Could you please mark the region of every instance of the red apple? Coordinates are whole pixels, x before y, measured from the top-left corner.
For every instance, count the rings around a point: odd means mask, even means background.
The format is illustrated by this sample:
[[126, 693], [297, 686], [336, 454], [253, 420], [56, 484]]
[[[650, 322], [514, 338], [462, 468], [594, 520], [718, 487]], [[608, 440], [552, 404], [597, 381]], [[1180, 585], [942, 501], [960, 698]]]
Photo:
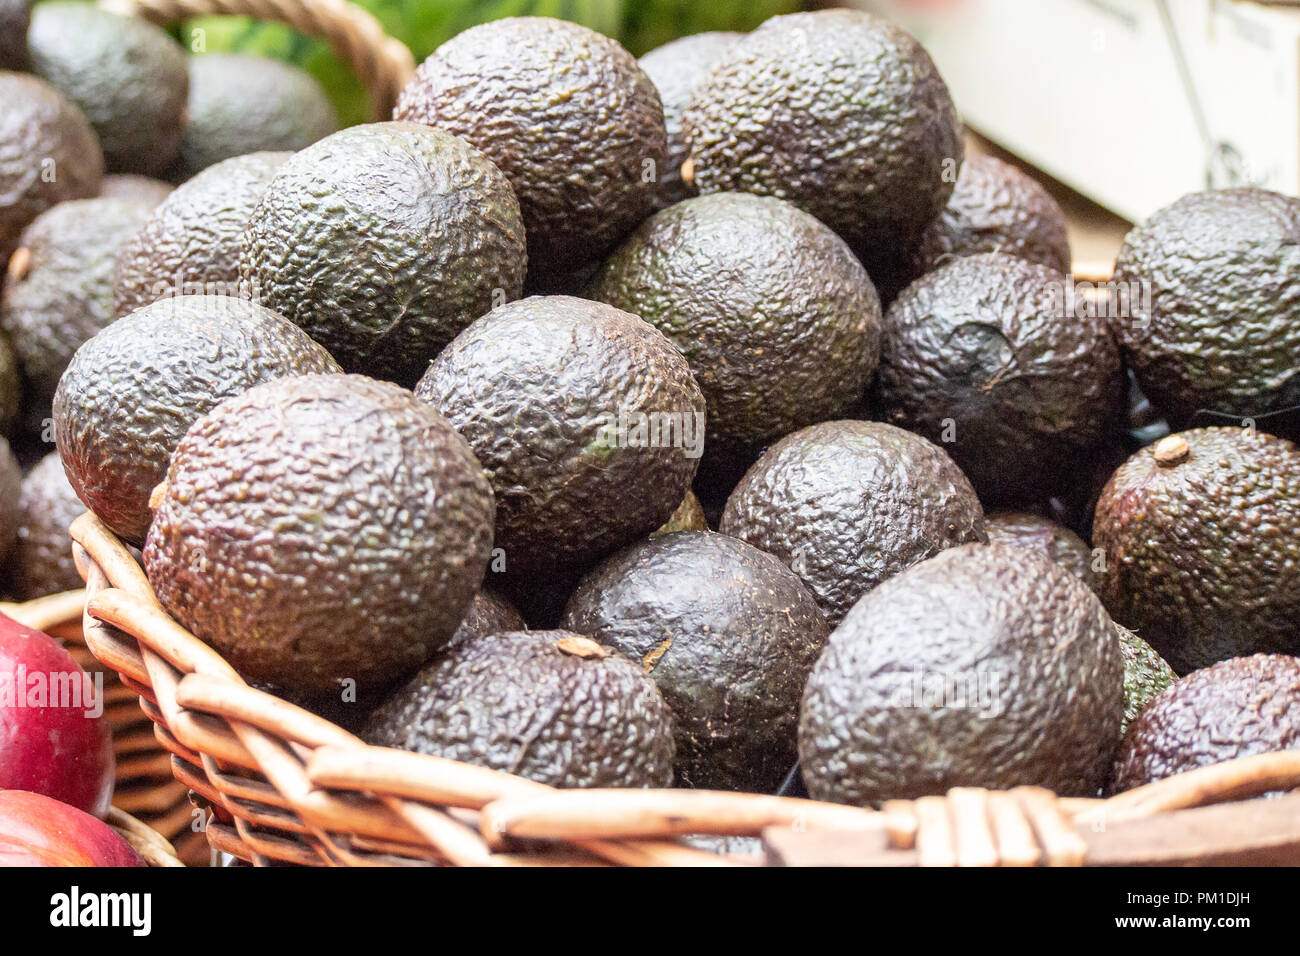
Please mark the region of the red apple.
[[86, 867], [137, 867], [145, 865], [127, 842], [105, 823], [76, 808], [36, 793], [18, 790], [2, 790], [0, 794], [0, 867], [50, 867], [63, 866]]
[[100, 817], [108, 812], [114, 779], [114, 761], [109, 723], [102, 718], [102, 680], [95, 683], [55, 639], [23, 626], [0, 613], [0, 790], [25, 790], [43, 794]]

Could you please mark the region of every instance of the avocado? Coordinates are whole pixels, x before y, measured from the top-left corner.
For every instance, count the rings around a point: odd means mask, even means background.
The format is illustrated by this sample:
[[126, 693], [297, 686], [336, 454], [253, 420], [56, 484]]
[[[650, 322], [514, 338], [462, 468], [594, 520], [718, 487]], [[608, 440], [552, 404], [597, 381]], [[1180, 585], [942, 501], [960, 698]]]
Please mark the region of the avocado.
[[188, 57], [188, 121], [181, 146], [179, 175], [187, 178], [223, 160], [258, 151], [299, 151], [336, 131], [339, 125], [333, 107], [321, 86], [309, 73], [290, 64], [260, 56], [213, 52]]
[[81, 109], [44, 81], [27, 75], [0, 71], [0, 101], [6, 105], [0, 112], [0, 262], [7, 261], [23, 229], [43, 211], [61, 201], [95, 196], [100, 188], [104, 170], [103, 158], [96, 136]]
[[98, 135], [108, 171], [155, 175], [166, 169], [178, 156], [184, 128], [188, 82], [185, 51], [165, 31], [139, 18], [120, 15], [91, 4], [76, 2], [43, 2], [34, 7], [28, 39], [33, 71], [80, 105]]
[[454, 636], [484, 575], [491, 546], [493, 503], [490, 487], [468, 446], [445, 419], [402, 388], [356, 375], [296, 375], [265, 383], [222, 402], [195, 423], [175, 448], [144, 549], [144, 569], [162, 606], [197, 637], [214, 647], [247, 680], [271, 682], [300, 693], [382, 686], [415, 670]]
[[30, 25], [31, 0], [0, 0], [0, 70], [18, 71], [27, 69], [29, 61], [26, 36]]
[[957, 258], [913, 283], [892, 303], [886, 316], [878, 397], [884, 419], [942, 444], [967, 475], [986, 507], [1014, 507], [1034, 503], [1070, 486], [1080, 458], [1091, 453], [1119, 428], [1125, 407], [1126, 385], [1118, 351], [1104, 319], [1086, 310], [1082, 318], [1069, 309], [1069, 279], [1053, 269], [1003, 252]]
[[880, 18], [857, 10], [836, 9], [774, 17], [733, 45], [694, 91], [682, 120], [697, 188], [702, 192], [752, 192], [788, 200], [822, 220], [852, 245], [875, 279], [917, 242], [924, 227], [940, 213], [953, 190], [964, 152], [960, 126], [949, 92], [928, 54], [903, 30]]
[[563, 631], [515, 632], [494, 634], [450, 648], [433, 660], [373, 714], [362, 736], [368, 743], [413, 751], [491, 768], [560, 788], [621, 787], [664, 787], [671, 781], [674, 748], [672, 715], [655, 685], [635, 664], [609, 652], [586, 637]]
[[1300, 658], [1276, 654], [1258, 654], [1222, 661], [1177, 681], [1152, 700], [1128, 729], [1115, 763], [1110, 790], [1121, 792], [1194, 769], [1245, 756], [1300, 748]]
[[688, 360], [708, 404], [708, 432], [703, 469], [712, 470], [714, 461], [740, 458], [801, 427], [837, 417], [862, 397], [878, 362], [881, 324], [880, 304], [868, 274], [842, 239], [817, 219], [782, 200], [740, 193], [723, 193], [685, 200], [653, 216], [613, 253], [592, 282], [590, 297], [637, 315], [669, 336]]
[[0, 324], [13, 344], [26, 382], [25, 410], [29, 430], [39, 431], [50, 415], [52, 399], [60, 377], [78, 347], [114, 320], [113, 284], [119, 252], [151, 213], [149, 205], [122, 199], [93, 198], [60, 203], [40, 215], [26, 229], [10, 262], [7, 280], [0, 303]]
[[468, 140], [502, 170], [518, 197], [526, 227], [529, 267], [542, 272], [575, 268], [602, 256], [652, 211], [658, 176], [663, 172], [666, 137], [662, 106], [655, 87], [630, 54], [614, 40], [576, 24], [546, 17], [505, 18], [470, 28], [443, 44], [423, 63], [399, 99], [393, 118], [431, 125]]
[[12, 588], [16, 599], [22, 601], [82, 587], [82, 581], [74, 563], [68, 532], [69, 525], [86, 510], [65, 475], [58, 451], [47, 454], [21, 481], [17, 542], [11, 565]]
[[638, 64], [653, 83], [660, 95], [664, 114], [667, 146], [663, 166], [655, 192], [655, 210], [661, 209], [696, 195], [694, 183], [683, 179], [680, 169], [690, 154], [682, 132], [682, 115], [689, 104], [693, 89], [709, 72], [732, 45], [745, 34], [735, 32], [713, 31], [684, 36], [651, 50], [638, 60]]
[[1081, 538], [1068, 528], [1050, 519], [1030, 513], [1003, 511], [987, 514], [985, 525], [989, 543], [1028, 548], [1037, 551], [1072, 573], [1091, 588], [1097, 589], [1093, 552]]
[[225, 398], [271, 379], [313, 372], [338, 372], [338, 367], [327, 352], [281, 316], [242, 299], [208, 296], [186, 296], [159, 301], [112, 323], [78, 349], [58, 385], [53, 407], [55, 437], [68, 477], [81, 499], [106, 525], [129, 544], [142, 544], [150, 522], [149, 497], [166, 473], [169, 458], [190, 425]]
[[1045, 786], [1061, 796], [1095, 796], [1105, 782], [1119, 739], [1124, 704], [1122, 655], [1114, 625], [1096, 596], [1077, 578], [1041, 554], [1024, 548], [975, 544], [949, 549], [894, 576], [861, 599], [834, 631], [807, 684], [799, 724], [799, 752], [803, 776], [812, 798], [861, 805], [888, 799], [940, 795], [954, 787], [1009, 788], [1024, 785]]
[[455, 632], [448, 646], [494, 634], [511, 631], [521, 631], [525, 629], [525, 623], [521, 614], [506, 597], [490, 589], [483, 588], [476, 593], [462, 622]]
[[[23, 392], [21, 372], [18, 357], [6, 335], [0, 335], [0, 436], [26, 437], [17, 434], [19, 421], [23, 410]], [[5, 276], [6, 286], [9, 279]]]
[[227, 160], [208, 169], [181, 186], [155, 208], [151, 216], [121, 251], [114, 293], [116, 314], [122, 316], [166, 297], [195, 294], [240, 297], [249, 292], [240, 286], [240, 259], [242, 234], [270, 181], [292, 154], [263, 152]]
[[1151, 700], [1177, 679], [1177, 675], [1165, 660], [1147, 643], [1127, 628], [1117, 624], [1116, 627], [1124, 660], [1124, 684], [1125, 704], [1123, 730], [1127, 729]]
[[171, 195], [175, 188], [172, 184], [159, 179], [133, 174], [113, 174], [104, 177], [99, 194], [100, 198], [111, 198], [128, 200], [147, 203], [151, 208], [155, 208]]
[[21, 523], [20, 500], [22, 481], [22, 470], [9, 445], [8, 441], [0, 436], [0, 564], [6, 562], [14, 551]]
[[653, 534], [667, 534], [680, 531], [709, 531], [708, 521], [703, 508], [699, 500], [693, 492], [688, 491], [681, 503], [666, 522], [657, 529]]
[[1252, 429], [1220, 427], [1179, 432], [1137, 452], [1112, 475], [1098, 502], [1093, 532], [1095, 545], [1105, 550], [1107, 572], [1102, 575], [1102, 594], [1113, 616], [1147, 640], [1180, 675], [1223, 659], [1257, 653], [1300, 653], [1300, 467], [1300, 449], [1290, 442]]
[[913, 276], [921, 276], [952, 258], [988, 252], [1006, 252], [1069, 274], [1071, 256], [1064, 212], [1041, 184], [1015, 166], [989, 155], [967, 156], [946, 206], [924, 230], [913, 264]]
[[415, 393], [443, 413], [470, 443], [494, 487], [497, 508], [495, 545], [503, 552], [507, 573], [520, 582], [581, 570], [613, 550], [649, 534], [670, 518], [688, 491], [698, 463], [705, 426], [704, 399], [683, 357], [664, 334], [636, 317], [605, 304], [561, 296], [527, 298], [497, 308], [465, 329], [431, 364]]
[[1294, 305], [1300, 298], [1300, 199], [1257, 188], [1232, 188], [1190, 194], [1159, 211], [1129, 233], [1116, 261], [1114, 284], [1130, 291], [1130, 308], [1112, 321], [1128, 365], [1134, 370], [1145, 394], [1168, 415], [1174, 428], [1184, 428], [1196, 412], [1203, 409], [1251, 418], [1300, 404], [1300, 325], [1294, 321]]
[[478, 151], [449, 133], [410, 123], [383, 123], [345, 129], [294, 155], [266, 188], [242, 238], [241, 274], [263, 303], [287, 316], [328, 349], [346, 369], [412, 386], [431, 361], [465, 326], [495, 306], [520, 297], [526, 265], [525, 241], [518, 203], [502, 173]]
[[733, 537], [709, 532], [687, 531], [650, 538], [612, 556], [585, 577], [570, 599], [561, 626], [588, 636], [640, 665], [658, 686], [676, 719], [676, 783], [688, 787], [769, 792], [775, 791], [796, 760], [796, 722], [804, 684], [825, 643], [828, 628], [813, 596], [780, 560]]
[[845, 420], [823, 423], [800, 430], [774, 444], [748, 472], [727, 501], [719, 529], [775, 555], [795, 571], [815, 597], [833, 627], [863, 594], [904, 569], [956, 544], [987, 541], [983, 509], [968, 481], [944, 450], [914, 434], [883, 423]]

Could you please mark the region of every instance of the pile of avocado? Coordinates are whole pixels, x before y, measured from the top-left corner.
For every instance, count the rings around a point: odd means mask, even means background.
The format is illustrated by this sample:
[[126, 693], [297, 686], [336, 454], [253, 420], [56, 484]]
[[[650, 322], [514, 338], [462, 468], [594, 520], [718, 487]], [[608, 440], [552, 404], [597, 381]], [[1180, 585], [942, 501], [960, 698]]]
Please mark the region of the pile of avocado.
[[1064, 217], [1048, 193], [1014, 165], [963, 154], [963, 132], [943, 78], [915, 39], [874, 15], [839, 9], [774, 17], [752, 33], [685, 37], [637, 61], [614, 40], [560, 19], [513, 17], [469, 29], [437, 49], [403, 93], [391, 120], [338, 130], [311, 82], [280, 65], [191, 56], [156, 28], [80, 4], [36, 7], [24, 46], [6, 30], [0, 81], [0, 253], [7, 258], [0, 321], [0, 477], [0, 550], [18, 598], [76, 586], [65, 527], [85, 507], [139, 555], [161, 606], [254, 684], [345, 726], [370, 742], [492, 767], [557, 786], [783, 790], [858, 806], [975, 787], [1046, 786], [1065, 796], [1097, 796], [1240, 755], [1300, 746], [1300, 448], [1293, 444], [1300, 383], [1300, 200], [1255, 188], [1191, 194], [1131, 231], [1110, 285], [1084, 296], [1072, 282]]

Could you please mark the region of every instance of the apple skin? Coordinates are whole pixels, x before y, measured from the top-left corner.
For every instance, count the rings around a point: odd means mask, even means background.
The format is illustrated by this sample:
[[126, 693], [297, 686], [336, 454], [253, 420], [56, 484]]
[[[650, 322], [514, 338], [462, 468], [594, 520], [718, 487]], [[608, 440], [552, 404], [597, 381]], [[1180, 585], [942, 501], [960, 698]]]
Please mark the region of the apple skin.
[[43, 674], [47, 683], [52, 675], [85, 674], [81, 667], [56, 640], [0, 614], [0, 681], [8, 687], [0, 686], [0, 790], [24, 790], [40, 793], [102, 818], [109, 810], [114, 782], [114, 758], [109, 723], [101, 716], [88, 716], [86, 707], [29, 706], [25, 688], [32, 675]]
[[104, 822], [78, 809], [40, 794], [18, 790], [2, 790], [0, 794], [0, 867], [139, 867], [145, 865], [128, 843]]

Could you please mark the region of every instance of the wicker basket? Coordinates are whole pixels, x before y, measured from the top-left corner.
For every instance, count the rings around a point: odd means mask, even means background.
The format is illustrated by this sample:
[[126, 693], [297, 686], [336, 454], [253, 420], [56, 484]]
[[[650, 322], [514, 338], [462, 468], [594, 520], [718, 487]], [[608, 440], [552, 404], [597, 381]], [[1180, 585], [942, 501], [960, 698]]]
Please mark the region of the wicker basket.
[[110, 811], [106, 821], [112, 829], [122, 836], [149, 867], [185, 867], [171, 843], [150, 827], [115, 806]]
[[630, 865], [723, 865], [760, 863], [765, 857], [715, 854], [678, 841], [682, 835], [762, 836], [770, 862], [803, 863], [847, 862], [931, 865], [1173, 863], [1300, 863], [1300, 792], [1272, 800], [1248, 798], [1300, 786], [1300, 751], [1258, 755], [1198, 770], [1105, 800], [1059, 798], [1037, 787], [998, 792], [964, 788], [939, 797], [889, 802], [879, 811], [771, 796], [684, 790], [561, 791], [507, 774], [429, 756], [367, 746], [353, 735], [294, 705], [247, 686], [218, 654], [163, 612], [135, 558], [99, 520], [89, 513], [73, 523], [74, 552], [86, 582], [85, 640], [92, 653], [138, 694], [179, 781], [192, 789], [213, 813], [205, 832], [212, 846], [258, 865], [277, 863], [354, 866], [420, 864], [487, 865], [621, 864]]

